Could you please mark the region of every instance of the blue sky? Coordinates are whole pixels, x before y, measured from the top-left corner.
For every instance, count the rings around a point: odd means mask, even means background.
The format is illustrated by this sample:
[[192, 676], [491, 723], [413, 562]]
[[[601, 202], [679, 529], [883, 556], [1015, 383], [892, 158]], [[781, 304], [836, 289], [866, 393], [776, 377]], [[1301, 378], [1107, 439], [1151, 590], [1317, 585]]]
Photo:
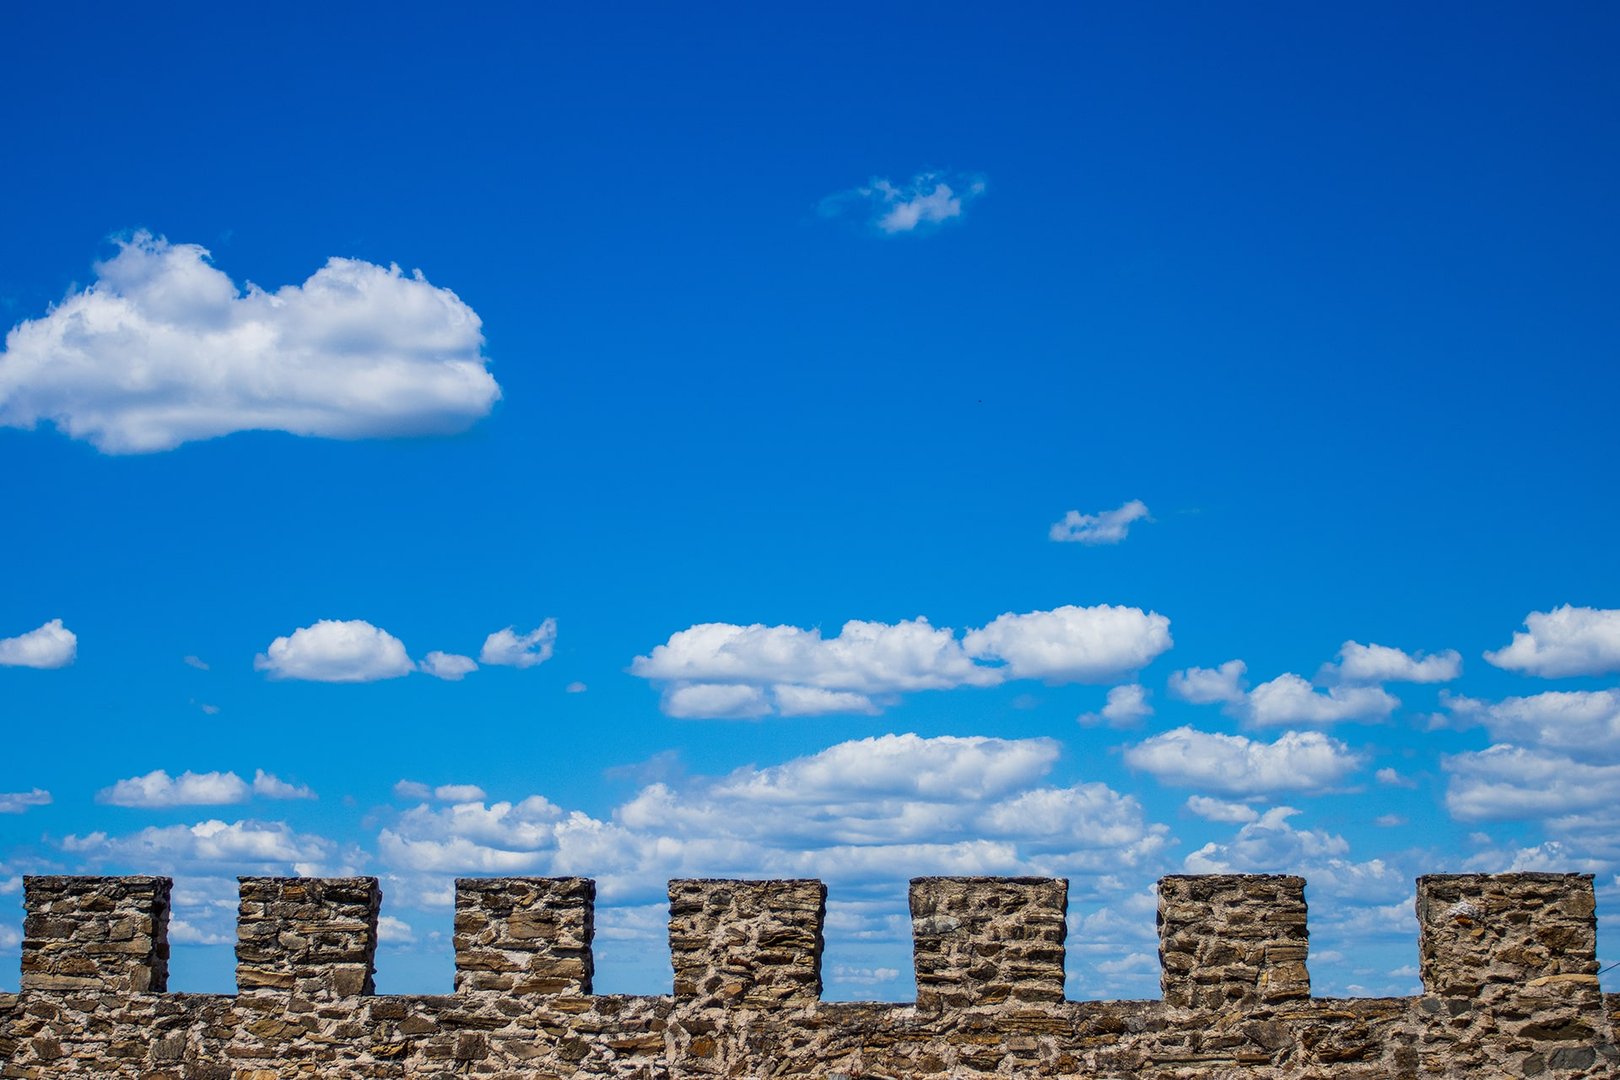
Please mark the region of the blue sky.
[[1620, 921], [1620, 575], [1614, 570], [1620, 148], [1612, 7], [1376, 6], [1348, 11], [1257, 5], [1026, 9], [523, 7], [459, 17], [398, 5], [257, 14], [205, 6], [0, 14], [5, 227], [0, 243], [0, 399], [1, 711], [10, 744], [0, 775], [0, 986], [15, 986], [22, 873], [171, 872], [177, 879], [175, 989], [229, 990], [237, 873], [356, 873], [384, 879], [383, 991], [448, 990], [449, 881], [458, 873], [583, 874], [599, 879], [599, 987], [667, 990], [662, 883], [671, 876], [820, 876], [829, 882], [828, 995], [902, 1000], [911, 994], [904, 880], [933, 873], [1045, 873], [1072, 879], [1069, 990], [1076, 998], [1156, 994], [1151, 882], [1166, 872], [1302, 872], [1309, 880], [1318, 993], [1405, 993], [1416, 988], [1412, 878], [1423, 872], [1525, 868], [1594, 872], [1606, 925]]

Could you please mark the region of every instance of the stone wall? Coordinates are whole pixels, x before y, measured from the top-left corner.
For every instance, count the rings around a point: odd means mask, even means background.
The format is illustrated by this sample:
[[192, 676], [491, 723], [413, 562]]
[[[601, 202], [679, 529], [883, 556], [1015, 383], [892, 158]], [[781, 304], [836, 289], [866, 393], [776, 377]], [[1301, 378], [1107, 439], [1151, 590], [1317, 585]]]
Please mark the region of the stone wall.
[[1602, 995], [1597, 985], [1591, 876], [1529, 875], [1423, 877], [1417, 886], [1424, 993], [1412, 998], [1326, 999], [1310, 997], [1302, 880], [1275, 876], [1170, 877], [1159, 883], [1163, 1001], [1073, 1002], [1062, 1000], [1065, 882], [1051, 879], [925, 878], [912, 883], [918, 1002], [901, 1004], [819, 1002], [824, 887], [816, 881], [676, 881], [669, 884], [673, 996], [610, 996], [590, 994], [593, 885], [583, 878], [458, 881], [454, 995], [378, 997], [369, 991], [380, 892], [374, 879], [241, 879], [238, 995], [163, 994], [168, 882], [157, 878], [27, 878], [22, 992], [0, 997], [0, 1077], [144, 1077], [150, 1080], [272, 1080], [283, 1077], [575, 1078], [810, 1077], [838, 1080], [887, 1077], [1316, 1078], [1620, 1076], [1615, 1024], [1620, 997]]

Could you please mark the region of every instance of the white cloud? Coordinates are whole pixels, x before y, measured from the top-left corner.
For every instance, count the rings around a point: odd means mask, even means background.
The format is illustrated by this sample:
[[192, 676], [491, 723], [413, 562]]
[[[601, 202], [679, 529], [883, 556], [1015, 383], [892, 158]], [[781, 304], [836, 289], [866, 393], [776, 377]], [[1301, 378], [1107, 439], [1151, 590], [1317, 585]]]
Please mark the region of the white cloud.
[[128, 836], [110, 836], [103, 832], [66, 836], [60, 844], [64, 851], [83, 856], [93, 864], [110, 863], [139, 867], [142, 871], [159, 873], [213, 871], [234, 867], [240, 872], [287, 873], [304, 876], [340, 875], [354, 872], [349, 860], [338, 861], [338, 846], [323, 837], [295, 832], [287, 823], [244, 820], [230, 823], [214, 819], [187, 826], [148, 827]]
[[233, 772], [184, 773], [173, 779], [165, 770], [159, 769], [144, 775], [121, 780], [97, 793], [95, 801], [118, 806], [146, 808], [205, 805], [227, 805], [247, 801], [251, 792], [249, 785]]
[[1152, 737], [1125, 750], [1125, 760], [1131, 767], [1150, 772], [1162, 783], [1211, 792], [1244, 795], [1291, 791], [1318, 791], [1339, 783], [1362, 763], [1360, 758], [1341, 742], [1317, 732], [1286, 731], [1275, 742], [1267, 743], [1240, 736], [1203, 732], [1185, 726]]
[[1525, 617], [1526, 632], [1515, 632], [1509, 646], [1484, 654], [1486, 660], [1497, 667], [1543, 677], [1597, 675], [1620, 671], [1620, 609], [1578, 608], [1567, 604], [1550, 612], [1532, 612]]
[[772, 688], [772, 695], [778, 714], [789, 717], [845, 713], [875, 715], [880, 711], [870, 698], [861, 694], [780, 683]]
[[1325, 665], [1318, 679], [1354, 684], [1368, 684], [1388, 682], [1430, 683], [1450, 681], [1461, 675], [1461, 656], [1453, 649], [1425, 656], [1422, 652], [1410, 654], [1396, 648], [1377, 644], [1363, 645], [1354, 641], [1346, 641], [1338, 653], [1338, 665]]
[[1049, 539], [1059, 542], [1075, 542], [1086, 545], [1115, 545], [1127, 538], [1131, 524], [1139, 520], [1150, 520], [1147, 506], [1140, 500], [1131, 500], [1116, 509], [1103, 511], [1096, 514], [1083, 514], [1076, 510], [1069, 510], [1064, 517], [1049, 528]]
[[144, 775], [123, 779], [97, 793], [96, 802], [118, 806], [142, 808], [162, 808], [178, 806], [227, 805], [245, 802], [252, 795], [273, 799], [315, 799], [315, 793], [307, 787], [288, 783], [261, 769], [256, 770], [251, 786], [234, 772], [183, 773], [178, 777], [171, 777], [165, 770], [159, 769]]
[[745, 767], [725, 776], [648, 784], [604, 820], [564, 810], [537, 796], [519, 803], [467, 804], [435, 809], [425, 804], [403, 814], [379, 836], [379, 852], [419, 896], [443, 895], [437, 879], [459, 872], [589, 873], [608, 903], [643, 902], [657, 896], [670, 876], [819, 876], [842, 887], [887, 882], [895, 889], [910, 874], [1036, 873], [1085, 875], [1102, 879], [1153, 857], [1167, 844], [1167, 829], [1144, 821], [1138, 801], [1096, 782], [1056, 788], [1039, 784], [1060, 752], [1053, 739], [1007, 740], [984, 737], [923, 738], [910, 733], [859, 740], [766, 768]]
[[1344, 898], [1363, 903], [1373, 903], [1401, 896], [1410, 886], [1410, 879], [1380, 858], [1357, 863], [1349, 858], [1349, 843], [1341, 836], [1321, 830], [1296, 829], [1287, 820], [1301, 812], [1285, 805], [1271, 808], [1256, 819], [1242, 825], [1235, 836], [1226, 843], [1211, 842], [1186, 857], [1183, 864], [1187, 873], [1204, 874], [1248, 873], [1290, 873], [1303, 875], [1318, 895]]
[[1098, 714], [1083, 714], [1077, 719], [1082, 725], [1089, 726], [1104, 724], [1116, 728], [1128, 728], [1136, 725], [1155, 711], [1147, 703], [1147, 691], [1139, 684], [1128, 684], [1110, 689], [1103, 707]]
[[434, 787], [423, 783], [406, 779], [402, 779], [393, 786], [393, 793], [400, 798], [410, 800], [434, 800], [442, 802], [462, 803], [475, 802], [485, 799], [486, 794], [482, 788], [473, 784], [445, 784]]
[[1442, 758], [1442, 766], [1451, 776], [1446, 795], [1446, 807], [1455, 818], [1465, 821], [1506, 820], [1543, 817], [1608, 807], [1620, 800], [1620, 764], [1591, 764], [1556, 753], [1502, 744], [1477, 752], [1467, 752]]
[[52, 619], [34, 630], [12, 637], [0, 639], [0, 666], [12, 666], [42, 669], [58, 669], [72, 664], [76, 657], [77, 639], [73, 632], [65, 628], [61, 619]]
[[1004, 660], [1010, 677], [1043, 679], [1052, 682], [1107, 682], [1140, 669], [1172, 646], [1168, 617], [1136, 608], [1104, 604], [1091, 607], [1068, 606], [1022, 614], [1005, 613], [981, 629], [970, 631], [963, 637], [963, 647], [970, 656]]
[[194, 655], [188, 655], [183, 658], [183, 662], [187, 665], [196, 669], [204, 671], [210, 670], [210, 665]]
[[1258, 727], [1273, 727], [1299, 724], [1322, 725], [1353, 720], [1373, 721], [1386, 719], [1399, 705], [1399, 701], [1379, 687], [1359, 686], [1335, 686], [1322, 693], [1297, 674], [1286, 673], [1253, 689], [1240, 709], [1241, 715]]
[[1442, 701], [1457, 719], [1483, 724], [1494, 740], [1560, 751], [1606, 762], [1620, 761], [1620, 690], [1549, 692], [1490, 703], [1464, 697], [1443, 696]]
[[1061, 753], [1058, 742], [1048, 739], [1008, 740], [981, 736], [924, 738], [915, 734], [892, 734], [841, 743], [815, 754], [765, 769], [743, 769], [718, 782], [716, 790], [727, 797], [758, 803], [825, 799], [880, 794], [946, 799], [981, 800], [1026, 786], [1045, 774]]
[[985, 191], [985, 181], [976, 177], [951, 178], [935, 171], [916, 175], [909, 184], [896, 184], [887, 179], [875, 178], [865, 186], [829, 197], [821, 202], [822, 214], [835, 216], [852, 207], [863, 207], [870, 211], [872, 225], [883, 233], [891, 235], [914, 232], [921, 227], [933, 226], [962, 215], [965, 205]]
[[234, 937], [220, 932], [205, 929], [187, 919], [175, 917], [169, 920], [168, 939], [172, 944], [185, 945], [212, 946], [234, 944]]
[[520, 634], [510, 627], [492, 633], [486, 638], [479, 657], [480, 662], [487, 665], [527, 668], [543, 663], [552, 656], [556, 635], [556, 620], [548, 618], [532, 631]]
[[291, 784], [259, 768], [255, 773], [252, 788], [254, 794], [266, 798], [282, 800], [301, 800], [318, 798], [308, 786]]
[[1261, 814], [1252, 807], [1243, 803], [1225, 801], [1203, 796], [1195, 795], [1188, 798], [1185, 805], [1193, 813], [1208, 820], [1227, 823], [1241, 824], [1257, 820]]
[[[1256, 727], [1315, 726], [1353, 720], [1376, 721], [1386, 719], [1401, 703], [1380, 687], [1344, 683], [1320, 692], [1298, 674], [1286, 673], [1247, 691], [1246, 666], [1242, 660], [1231, 660], [1214, 669], [1195, 667], [1173, 673], [1167, 681], [1170, 693], [1193, 704], [1223, 704], [1223, 711]], [[1355, 649], [1363, 648], [1350, 641], [1341, 656], [1352, 657], [1351, 663], [1364, 665], [1357, 670], [1369, 670], [1372, 663], [1383, 663], [1387, 669], [1390, 658], [1380, 653], [1367, 660]], [[1386, 651], [1411, 661], [1396, 650]], [[1330, 665], [1324, 671], [1339, 671]]]
[[1296, 830], [1288, 824], [1288, 818], [1298, 815], [1300, 811], [1290, 806], [1276, 806], [1244, 825], [1229, 844], [1210, 843], [1187, 856], [1184, 863], [1189, 873], [1270, 872], [1293, 871], [1305, 858], [1344, 855], [1350, 847], [1342, 837], [1317, 830]]
[[444, 433], [462, 430], [489, 413], [501, 390], [486, 369], [480, 318], [453, 293], [397, 268], [334, 257], [303, 283], [266, 292], [249, 283], [245, 291], [210, 263], [206, 249], [136, 233], [111, 260], [97, 265], [94, 285], [70, 294], [44, 317], [23, 322], [9, 332], [0, 365], [0, 425], [31, 428], [43, 420], [107, 453], [153, 452], [238, 431], [272, 430], [312, 436], [354, 438]]
[[408, 923], [396, 917], [382, 914], [378, 919], [378, 940], [383, 946], [402, 947], [416, 944], [417, 940], [414, 930]]
[[579, 681], [572, 681], [565, 688], [565, 692], [571, 694], [578, 694], [587, 692], [588, 688], [586, 683]]
[[426, 654], [418, 667], [425, 673], [444, 680], [459, 681], [466, 675], [477, 670], [478, 665], [471, 657], [434, 650]]
[[320, 620], [311, 626], [297, 629], [288, 637], [278, 637], [254, 661], [255, 670], [267, 671], [272, 678], [351, 683], [367, 682], [407, 675], [415, 668], [400, 640], [363, 620]]
[[1415, 788], [1417, 785], [1415, 781], [1401, 775], [1396, 769], [1389, 767], [1378, 768], [1375, 774], [1375, 778], [1379, 783], [1389, 786], [1408, 788]]
[[668, 716], [680, 718], [751, 719], [770, 714], [771, 706], [764, 691], [758, 687], [738, 684], [680, 684], [666, 689], [661, 699], [661, 708]]
[[9, 814], [21, 814], [33, 807], [48, 805], [53, 801], [50, 792], [40, 788], [34, 788], [26, 792], [0, 793], [0, 813]]
[[631, 664], [631, 674], [666, 684], [661, 706], [668, 715], [683, 717], [757, 717], [771, 714], [806, 715], [836, 712], [877, 713], [879, 703], [873, 698], [920, 690], [994, 686], [1010, 678], [1103, 682], [1137, 670], [1171, 646], [1168, 618], [1135, 608], [1101, 605], [1002, 615], [982, 629], [969, 630], [959, 641], [951, 629], [934, 627], [923, 617], [894, 624], [850, 620], [834, 638], [823, 638], [818, 628], [710, 623], [684, 629]]
[[796, 685], [865, 694], [994, 685], [1003, 678], [999, 672], [975, 664], [948, 628], [935, 628], [921, 617], [894, 625], [854, 620], [847, 622], [837, 637], [824, 640], [818, 628], [712, 623], [696, 625], [672, 635], [667, 643], [632, 661], [631, 673], [644, 678], [663, 681]]
[[1193, 704], [1234, 704], [1242, 701], [1246, 697], [1245, 663], [1240, 660], [1231, 660], [1214, 669], [1195, 667], [1172, 673], [1168, 681], [1168, 688], [1172, 695]]

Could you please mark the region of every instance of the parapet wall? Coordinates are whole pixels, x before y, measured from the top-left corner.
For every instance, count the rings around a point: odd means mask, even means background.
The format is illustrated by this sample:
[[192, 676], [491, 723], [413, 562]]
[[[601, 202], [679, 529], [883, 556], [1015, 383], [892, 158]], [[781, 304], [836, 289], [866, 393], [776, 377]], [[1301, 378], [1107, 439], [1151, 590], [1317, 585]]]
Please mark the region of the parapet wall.
[[603, 996], [591, 994], [594, 885], [587, 879], [469, 879], [456, 882], [454, 995], [378, 997], [371, 990], [381, 896], [375, 879], [240, 878], [237, 995], [165, 994], [169, 884], [165, 878], [26, 878], [21, 993], [0, 996], [0, 1077], [116, 1076], [172, 1080], [271, 1080], [282, 1077], [684, 1078], [689, 1077], [1197, 1077], [1620, 1076], [1615, 1017], [1620, 998], [1598, 990], [1591, 875], [1438, 875], [1417, 881], [1423, 994], [1413, 998], [1323, 999], [1310, 997], [1304, 880], [1285, 876], [1175, 876], [1159, 882], [1162, 1001], [1074, 1002], [1063, 1000], [1066, 881], [1034, 878], [921, 878], [910, 886], [918, 1000], [904, 1004], [820, 1002], [825, 887], [818, 881], [672, 881], [669, 887], [672, 996]]

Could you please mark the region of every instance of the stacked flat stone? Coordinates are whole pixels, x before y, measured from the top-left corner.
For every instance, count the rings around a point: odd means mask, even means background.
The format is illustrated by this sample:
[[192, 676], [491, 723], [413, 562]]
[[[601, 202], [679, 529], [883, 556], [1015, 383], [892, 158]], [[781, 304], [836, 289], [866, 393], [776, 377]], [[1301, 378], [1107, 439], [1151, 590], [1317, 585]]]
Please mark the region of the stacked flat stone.
[[456, 992], [495, 990], [524, 995], [588, 994], [592, 993], [595, 882], [584, 877], [558, 878], [458, 879], [456, 885], [454, 935]]
[[1067, 886], [1066, 879], [1036, 878], [933, 877], [915, 879], [909, 884], [918, 1007], [927, 1009], [1063, 1001], [1064, 986]]
[[1430, 993], [1446, 995], [1480, 995], [1494, 990], [1522, 988], [1539, 980], [1546, 986], [1549, 980], [1597, 985], [1595, 894], [1592, 875], [1516, 873], [1500, 875], [1434, 875], [1418, 878], [1416, 905], [1420, 936], [1420, 967], [1423, 983]]
[[22, 990], [89, 990], [111, 993], [163, 992], [166, 988], [169, 950], [167, 939], [171, 884], [168, 878], [146, 876], [113, 878], [30, 876], [24, 878], [26, 916], [22, 943]]
[[1308, 932], [1303, 878], [1284, 875], [1202, 875], [1163, 877], [1159, 883], [1158, 923], [1160, 936], [1161, 984], [1165, 1003], [1174, 1007], [1213, 1010], [1253, 1007], [1310, 998], [1310, 981], [1306, 965]]
[[669, 882], [669, 935], [676, 1000], [706, 1007], [727, 1005], [763, 1009], [817, 1001], [820, 994], [826, 887], [818, 880], [676, 880]]
[[374, 961], [381, 896], [377, 878], [291, 878], [239, 877], [240, 894], [238, 915], [237, 986], [243, 992], [262, 990], [287, 991], [304, 998], [349, 996], [374, 993]]

